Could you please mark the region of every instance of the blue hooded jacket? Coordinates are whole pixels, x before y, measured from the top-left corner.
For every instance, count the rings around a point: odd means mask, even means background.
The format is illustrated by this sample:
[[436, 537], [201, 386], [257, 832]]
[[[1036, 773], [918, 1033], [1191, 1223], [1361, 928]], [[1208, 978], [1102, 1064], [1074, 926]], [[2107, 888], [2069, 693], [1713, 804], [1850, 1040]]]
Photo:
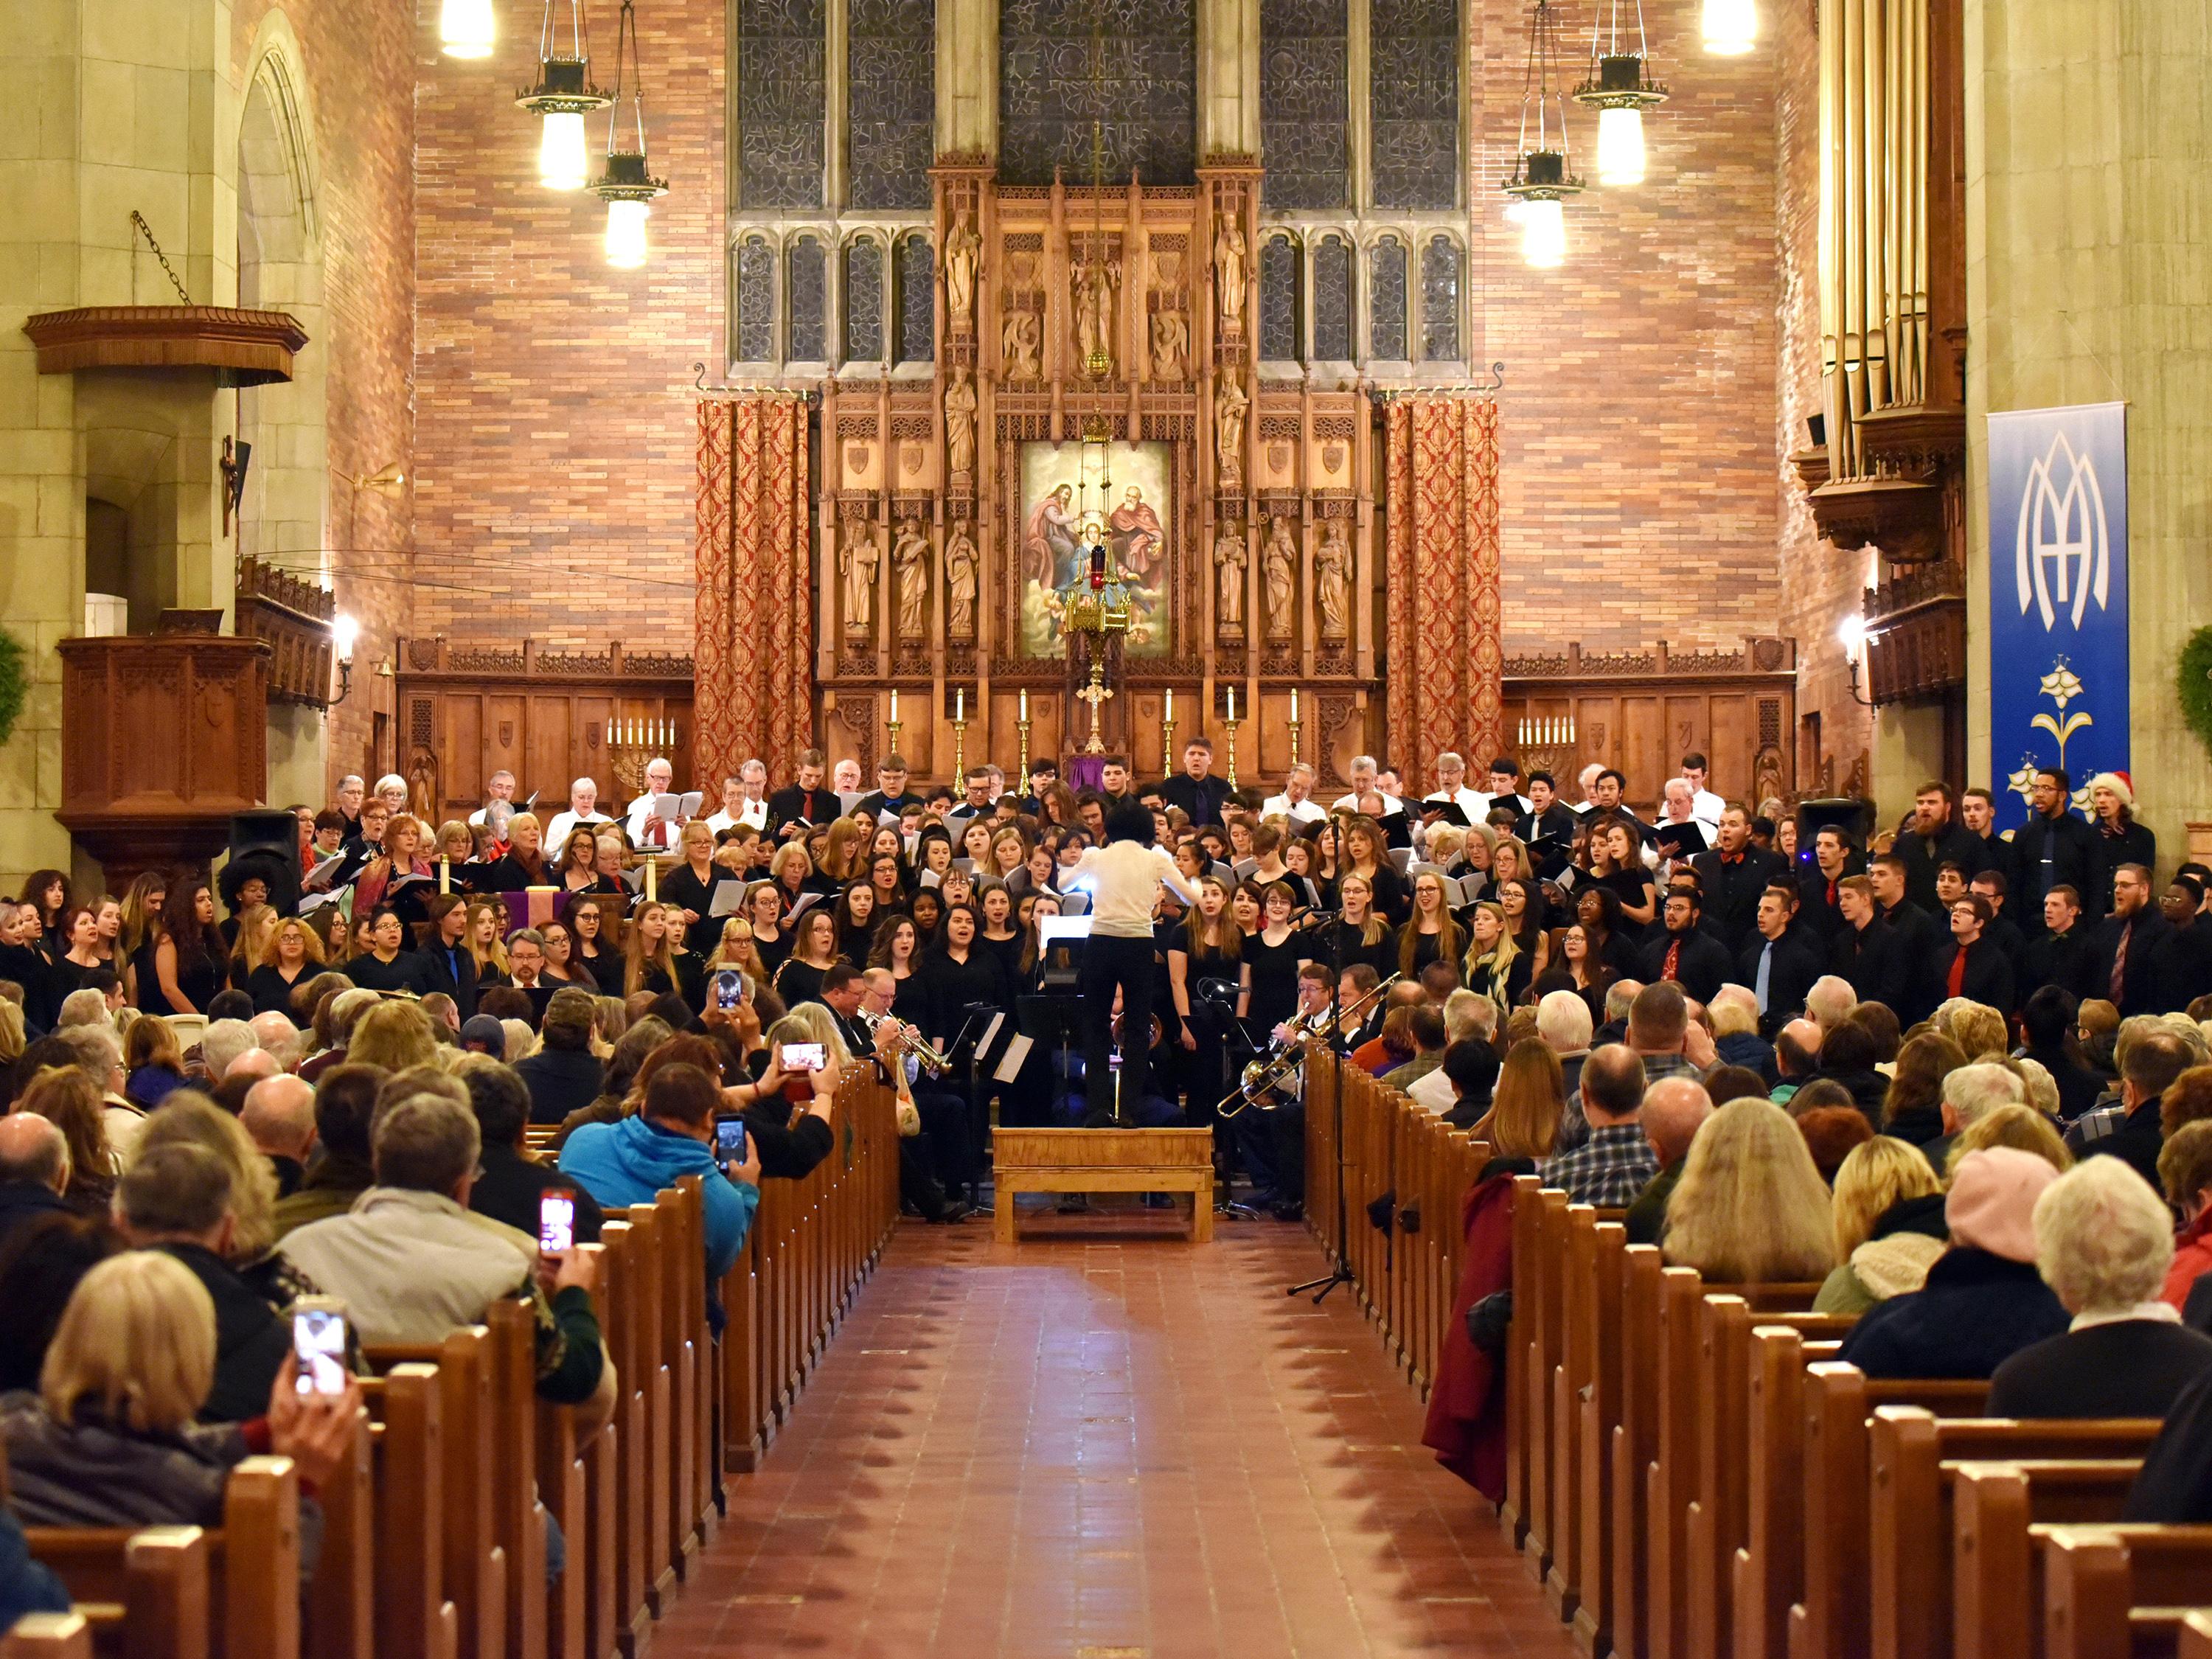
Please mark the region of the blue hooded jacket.
[[717, 1285], [737, 1260], [758, 1203], [758, 1189], [750, 1183], [732, 1182], [723, 1175], [709, 1146], [654, 1125], [639, 1115], [609, 1123], [588, 1123], [574, 1131], [560, 1154], [558, 1169], [578, 1182], [605, 1211], [653, 1202], [659, 1192], [674, 1187], [684, 1175], [702, 1176], [707, 1272], [710, 1286]]

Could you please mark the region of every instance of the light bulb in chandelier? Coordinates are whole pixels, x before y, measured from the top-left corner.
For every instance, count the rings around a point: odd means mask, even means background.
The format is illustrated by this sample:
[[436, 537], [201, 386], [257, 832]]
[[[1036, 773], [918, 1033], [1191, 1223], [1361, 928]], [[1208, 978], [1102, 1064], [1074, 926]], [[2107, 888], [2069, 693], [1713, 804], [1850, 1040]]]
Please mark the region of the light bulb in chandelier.
[[606, 261], [611, 266], [627, 270], [641, 268], [647, 261], [647, 222], [650, 213], [649, 204], [644, 201], [617, 199], [609, 201], [604, 246]]
[[565, 50], [556, 43], [556, 0], [547, 0], [546, 21], [541, 38], [538, 78], [534, 85], [516, 93], [516, 106], [543, 118], [538, 159], [539, 181], [544, 187], [562, 191], [583, 188], [589, 176], [587, 149], [582, 117], [587, 112], [608, 107], [615, 99], [592, 83], [580, 0], [569, 0], [569, 41]]
[[441, 48], [444, 55], [459, 59], [479, 59], [490, 56], [495, 40], [495, 21], [492, 0], [443, 0], [440, 21]]
[[1601, 185], [1624, 186], [1642, 184], [1646, 175], [1645, 149], [1642, 109], [1634, 106], [1602, 108], [1599, 114], [1596, 153], [1596, 177]]
[[1555, 198], [1526, 202], [1521, 218], [1523, 261], [1534, 269], [1555, 269], [1564, 264], [1566, 246], [1563, 203]]
[[1758, 35], [1758, 18], [1755, 0], [1702, 0], [1701, 33], [1705, 51], [1712, 55], [1732, 56], [1746, 54], [1753, 49]]
[[544, 114], [538, 160], [539, 183], [546, 188], [561, 191], [581, 189], [586, 181], [588, 149], [583, 117], [580, 112], [556, 111]]

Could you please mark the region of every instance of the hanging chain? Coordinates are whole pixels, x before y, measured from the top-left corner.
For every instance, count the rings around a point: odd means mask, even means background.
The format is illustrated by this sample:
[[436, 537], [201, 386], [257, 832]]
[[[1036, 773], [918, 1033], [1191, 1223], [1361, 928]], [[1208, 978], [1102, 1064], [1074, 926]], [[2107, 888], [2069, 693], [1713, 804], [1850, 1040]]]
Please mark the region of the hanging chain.
[[148, 222], [139, 211], [134, 208], [130, 215], [131, 222], [149, 248], [175, 290], [180, 302], [187, 306], [192, 303], [184, 283], [179, 280], [155, 238]]

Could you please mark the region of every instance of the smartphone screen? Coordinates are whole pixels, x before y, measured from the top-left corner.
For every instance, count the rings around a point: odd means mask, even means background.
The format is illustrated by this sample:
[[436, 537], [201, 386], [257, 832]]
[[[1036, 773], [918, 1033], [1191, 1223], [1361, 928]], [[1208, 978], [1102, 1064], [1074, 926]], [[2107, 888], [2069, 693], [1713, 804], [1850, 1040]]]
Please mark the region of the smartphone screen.
[[740, 972], [733, 969], [717, 970], [714, 983], [715, 1003], [720, 1009], [731, 1010], [739, 1006], [743, 999], [743, 980]]
[[825, 1045], [818, 1042], [781, 1044], [781, 1062], [784, 1070], [798, 1072], [818, 1072], [823, 1068], [825, 1062]]
[[575, 1202], [573, 1193], [564, 1188], [547, 1188], [541, 1194], [539, 1240], [542, 1253], [557, 1255], [574, 1248]]
[[718, 1159], [727, 1164], [742, 1164], [745, 1158], [745, 1132], [742, 1119], [726, 1118], [718, 1121], [716, 1127], [716, 1145]]
[[293, 1330], [297, 1392], [301, 1395], [319, 1394], [334, 1395], [344, 1393], [347, 1379], [345, 1359], [347, 1341], [346, 1322], [341, 1305], [325, 1298], [304, 1298], [294, 1307]]

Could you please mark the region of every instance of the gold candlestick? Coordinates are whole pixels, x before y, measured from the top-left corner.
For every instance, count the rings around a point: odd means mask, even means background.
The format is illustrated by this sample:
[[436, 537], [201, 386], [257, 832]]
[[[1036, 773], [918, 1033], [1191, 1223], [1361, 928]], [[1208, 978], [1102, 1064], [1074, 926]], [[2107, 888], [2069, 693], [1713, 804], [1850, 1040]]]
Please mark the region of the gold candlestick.
[[900, 750], [900, 734], [902, 729], [902, 722], [894, 719], [886, 722], [887, 743], [886, 754], [897, 754]]
[[1162, 719], [1163, 771], [1171, 773], [1174, 766], [1175, 749], [1174, 737], [1178, 723], [1170, 714]]
[[954, 764], [951, 782], [956, 791], [963, 789], [965, 781], [964, 746], [964, 733], [969, 722], [965, 718], [956, 718], [951, 723], [955, 735]]
[[1103, 664], [1095, 659], [1092, 663], [1088, 684], [1076, 694], [1078, 699], [1090, 704], [1091, 713], [1091, 732], [1085, 747], [1085, 753], [1094, 755], [1103, 754], [1105, 747], [1103, 738], [1103, 703], [1115, 696], [1114, 690], [1103, 685]]
[[1288, 723], [1291, 754], [1291, 764], [1293, 769], [1300, 763], [1300, 737], [1302, 722], [1293, 717]]
[[1028, 787], [1031, 720], [1025, 716], [1016, 721], [1018, 740], [1018, 777], [1023, 788]]
[[1223, 719], [1226, 737], [1226, 779], [1231, 789], [1237, 787], [1237, 729], [1243, 721], [1231, 715]]

